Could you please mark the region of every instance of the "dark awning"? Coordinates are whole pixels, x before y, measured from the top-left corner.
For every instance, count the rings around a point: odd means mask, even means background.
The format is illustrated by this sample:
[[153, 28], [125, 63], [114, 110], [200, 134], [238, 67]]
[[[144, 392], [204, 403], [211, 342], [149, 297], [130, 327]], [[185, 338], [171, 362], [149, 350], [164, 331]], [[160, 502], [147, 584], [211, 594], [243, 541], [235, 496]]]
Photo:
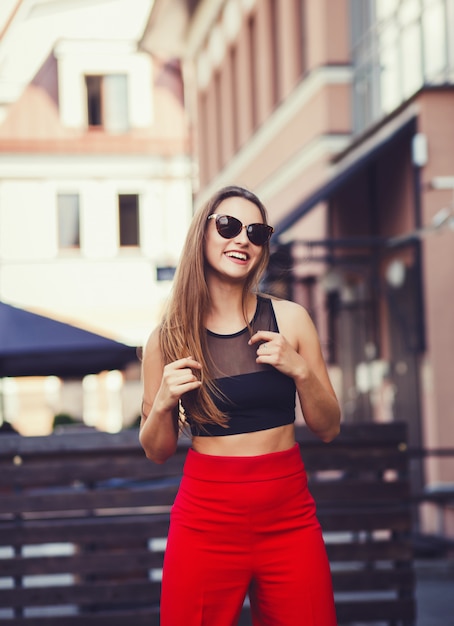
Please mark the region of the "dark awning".
[[136, 348], [77, 327], [0, 302], [0, 377], [46, 376], [53, 375], [63, 378], [77, 378], [90, 374], [95, 374], [105, 370], [124, 369], [128, 364], [137, 361]]
[[376, 141], [371, 149], [364, 152], [349, 165], [344, 168], [305, 199], [285, 216], [282, 220], [275, 225], [274, 230], [273, 239], [275, 240], [304, 216], [320, 202], [328, 199], [345, 184], [378, 157], [382, 151], [388, 147], [390, 143], [394, 141], [402, 135], [411, 132], [415, 130], [415, 117], [411, 115], [411, 118], [391, 132], [385, 133], [381, 140]]

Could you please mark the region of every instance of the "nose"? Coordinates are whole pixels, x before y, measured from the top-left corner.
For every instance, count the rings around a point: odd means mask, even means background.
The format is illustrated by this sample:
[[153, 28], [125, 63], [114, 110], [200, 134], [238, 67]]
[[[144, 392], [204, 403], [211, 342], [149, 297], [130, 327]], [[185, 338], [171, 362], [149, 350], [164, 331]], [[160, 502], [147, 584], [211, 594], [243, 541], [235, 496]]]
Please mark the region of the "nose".
[[243, 243], [248, 243], [249, 240], [247, 234], [247, 225], [243, 224], [240, 231], [236, 237], [235, 238], [236, 241], [239, 241]]

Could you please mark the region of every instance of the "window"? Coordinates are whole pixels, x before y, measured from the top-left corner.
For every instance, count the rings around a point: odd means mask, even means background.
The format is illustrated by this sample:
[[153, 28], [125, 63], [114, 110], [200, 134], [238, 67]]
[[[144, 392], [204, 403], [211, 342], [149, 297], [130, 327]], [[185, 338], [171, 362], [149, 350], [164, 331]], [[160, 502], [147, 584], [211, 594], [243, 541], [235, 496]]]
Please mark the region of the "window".
[[251, 120], [252, 130], [256, 129], [258, 125], [258, 112], [257, 89], [257, 82], [256, 78], [257, 74], [256, 59], [257, 33], [257, 28], [255, 15], [251, 15], [248, 20], [248, 33], [249, 55], [249, 72], [251, 112]]
[[137, 194], [119, 194], [118, 198], [119, 218], [119, 243], [121, 247], [139, 246], [139, 199]]
[[361, 133], [365, 128], [396, 108], [424, 85], [445, 84], [451, 82], [454, 74], [454, 59], [449, 48], [449, 37], [454, 19], [452, 0], [374, 0], [368, 3], [361, 0], [351, 0], [351, 11], [352, 50], [354, 70], [354, 130]]
[[58, 224], [58, 245], [60, 249], [76, 248], [80, 248], [80, 219], [79, 198], [79, 194], [58, 194], [57, 198]]
[[208, 110], [207, 93], [205, 91], [199, 94], [199, 109], [200, 111], [199, 122], [201, 130], [199, 134], [199, 149], [200, 173], [201, 183], [206, 183], [208, 178], [209, 166], [209, 140], [208, 125], [207, 121], [208, 117]]
[[[440, 2], [433, 2], [426, 7], [425, 19], [423, 23], [425, 47], [424, 48], [424, 58], [426, 74], [431, 78], [433, 82], [448, 80], [448, 76], [445, 77], [443, 73], [449, 66], [452, 78], [454, 69], [453, 58], [449, 59], [448, 44], [452, 45], [452, 37], [454, 22], [453, 15], [449, 21], [449, 5], [444, 5]], [[454, 12], [454, 5], [451, 4], [451, 11]]]
[[89, 75], [85, 76], [87, 100], [87, 122], [89, 127], [94, 128], [100, 128], [112, 133], [120, 133], [125, 132], [129, 129], [128, 113], [127, 75], [113, 74], [111, 75]]
[[215, 105], [216, 125], [215, 123], [216, 133], [215, 139], [216, 147], [216, 155], [217, 161], [216, 165], [218, 169], [221, 169], [224, 164], [223, 152], [224, 148], [223, 143], [222, 129], [223, 121], [223, 101], [221, 91], [221, 78], [220, 71], [216, 71], [214, 75], [214, 97]]
[[239, 112], [238, 107], [238, 70], [237, 66], [238, 60], [236, 46], [231, 46], [228, 55], [228, 60], [230, 67], [230, 78], [231, 82], [230, 86], [231, 102], [231, 108], [233, 140], [233, 146], [234, 150], [238, 150], [239, 146], [239, 137], [238, 116]]
[[294, 24], [296, 32], [295, 36], [297, 45], [296, 47], [297, 51], [297, 73], [298, 77], [302, 76], [306, 68], [305, 47], [305, 11], [304, 0], [294, 0]]
[[270, 68], [272, 88], [272, 105], [275, 106], [278, 104], [280, 95], [279, 92], [279, 35], [278, 31], [279, 25], [279, 8], [277, 0], [269, 0], [269, 11], [270, 25], [269, 40], [271, 48], [271, 63]]
[[93, 127], [102, 126], [102, 76], [86, 76], [85, 78], [87, 95], [87, 119], [88, 125]]

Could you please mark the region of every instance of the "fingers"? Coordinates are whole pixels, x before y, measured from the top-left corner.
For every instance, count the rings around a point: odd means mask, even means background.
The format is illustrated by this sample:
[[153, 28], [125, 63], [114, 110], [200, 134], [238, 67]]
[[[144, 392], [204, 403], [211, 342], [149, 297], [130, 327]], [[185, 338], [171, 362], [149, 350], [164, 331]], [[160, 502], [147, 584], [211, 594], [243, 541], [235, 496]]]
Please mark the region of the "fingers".
[[178, 402], [183, 394], [196, 389], [200, 387], [202, 383], [192, 370], [201, 370], [202, 365], [191, 357], [187, 357], [170, 363], [164, 367], [160, 391], [160, 399], [166, 407], [173, 408]]
[[192, 389], [193, 387], [192, 383], [200, 383], [199, 378], [194, 374], [193, 369], [201, 371], [201, 364], [191, 357], [186, 357], [186, 358], [178, 360], [165, 366], [163, 373], [163, 381], [169, 388], [180, 393], [185, 393], [179, 387], [190, 384]]
[[175, 367], [176, 369], [188, 367], [197, 369], [201, 370], [202, 367], [201, 364], [190, 356], [188, 356], [173, 362], [167, 365], [166, 367]]
[[249, 345], [257, 345], [257, 356], [270, 356], [272, 353], [281, 352], [285, 344], [285, 339], [280, 333], [269, 331], [257, 331], [249, 340]]
[[269, 356], [272, 354], [273, 350], [273, 345], [269, 342], [264, 342], [257, 347], [257, 355], [260, 356]]
[[250, 344], [248, 345], [253, 345], [259, 342], [268, 342], [280, 336], [279, 333], [274, 332], [270, 331], [264, 331], [260, 330], [255, 333], [250, 339], [248, 343]]
[[281, 353], [282, 349], [280, 338], [278, 335], [277, 339], [267, 341], [263, 341], [258, 346], [256, 342], [250, 342], [255, 344], [257, 357], [256, 358], [256, 362], [261, 363], [266, 363], [275, 365], [275, 359], [278, 358]]
[[296, 354], [293, 348], [291, 348], [285, 338], [279, 333], [268, 331], [259, 331], [250, 338], [249, 344], [252, 345], [259, 343], [256, 350], [257, 355], [256, 362], [271, 365], [283, 373], [290, 374], [292, 360]]

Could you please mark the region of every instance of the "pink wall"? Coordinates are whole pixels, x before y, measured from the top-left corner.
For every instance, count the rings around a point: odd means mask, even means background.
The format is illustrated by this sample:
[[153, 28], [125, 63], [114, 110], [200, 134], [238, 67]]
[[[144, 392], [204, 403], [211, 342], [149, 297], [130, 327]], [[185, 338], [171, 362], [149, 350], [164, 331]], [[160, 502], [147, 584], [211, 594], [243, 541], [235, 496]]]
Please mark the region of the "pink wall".
[[[454, 403], [454, 389], [452, 371], [454, 347], [454, 233], [452, 229], [446, 228], [424, 237], [423, 257], [424, 263], [425, 310], [428, 348], [426, 363], [425, 393], [427, 397], [424, 425], [428, 447], [454, 447], [453, 409]], [[435, 177], [445, 176], [454, 177], [454, 90], [439, 90], [423, 93], [419, 99], [420, 106], [419, 131], [425, 134], [428, 140], [428, 162], [423, 172], [422, 212], [424, 225], [429, 225], [435, 214], [444, 207], [453, 206], [454, 190], [435, 190], [429, 185]], [[429, 476], [432, 481], [454, 480], [454, 461], [431, 461], [428, 465]]]
[[112, 152], [139, 153], [158, 152], [165, 155], [189, 153], [188, 121], [183, 100], [182, 80], [178, 65], [153, 60], [153, 85], [149, 85], [153, 93], [154, 114], [152, 123], [149, 128], [132, 129], [126, 133], [117, 135], [110, 135], [102, 130], [66, 128], [61, 124], [58, 103], [58, 83], [57, 62], [54, 56], [50, 55], [33, 80], [25, 89], [20, 98], [10, 107], [7, 117], [0, 127], [0, 151], [33, 152]]

